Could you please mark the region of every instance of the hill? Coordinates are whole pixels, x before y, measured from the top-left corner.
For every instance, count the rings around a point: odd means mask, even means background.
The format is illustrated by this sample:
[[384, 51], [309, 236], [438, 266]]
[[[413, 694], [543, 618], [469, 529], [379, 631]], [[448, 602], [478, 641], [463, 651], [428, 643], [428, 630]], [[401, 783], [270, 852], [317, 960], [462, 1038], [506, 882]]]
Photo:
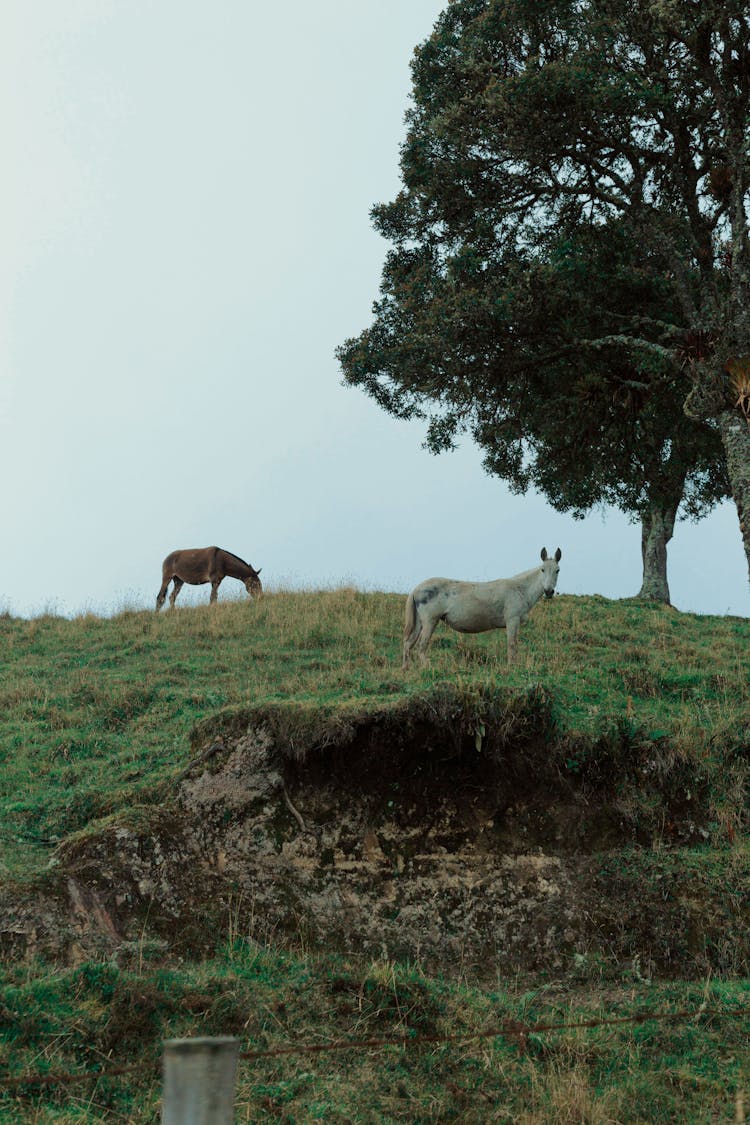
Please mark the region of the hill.
[[[161, 614], [130, 611], [108, 618], [85, 616], [72, 620], [49, 616], [28, 620], [0, 616], [0, 711], [2, 715], [0, 813], [3, 870], [25, 872], [44, 864], [57, 841], [101, 816], [144, 799], [191, 759], [193, 731], [201, 721], [224, 710], [297, 703], [325, 709], [410, 700], [446, 682], [462, 691], [526, 690], [541, 684], [552, 701], [557, 727], [571, 737], [599, 737], [616, 728], [660, 744], [677, 758], [717, 766], [721, 748], [746, 745], [750, 708], [749, 621], [679, 614], [658, 605], [561, 596], [538, 606], [522, 630], [520, 660], [513, 670], [506, 666], [502, 632], [467, 638], [438, 628], [429, 669], [402, 674], [400, 663], [403, 598], [347, 590], [269, 595], [257, 603], [238, 602]], [[739, 811], [717, 793], [713, 816], [725, 834], [733, 826]]]
[[[310, 1026], [329, 1026], [330, 973], [350, 983], [391, 972], [397, 1008], [418, 1021], [441, 997], [455, 1017], [460, 979], [473, 982], [471, 1009], [483, 1010], [493, 980], [558, 981], [577, 991], [579, 1007], [601, 1009], [603, 984], [614, 1006], [624, 1004], [623, 979], [634, 997], [645, 981], [747, 975], [750, 959], [750, 860], [747, 837], [750, 688], [747, 620], [684, 616], [659, 605], [562, 596], [538, 606], [522, 630], [519, 664], [507, 668], [502, 633], [466, 638], [438, 630], [429, 668], [400, 671], [402, 597], [345, 590], [271, 595], [257, 601], [163, 613], [129, 611], [110, 618], [0, 620], [2, 675], [0, 943], [7, 963], [27, 966], [5, 980], [17, 1006], [26, 979], [25, 1005], [44, 993], [55, 1010], [101, 989], [126, 997], [141, 987], [155, 1016], [142, 1046], [186, 1018], [180, 994], [211, 972], [213, 996], [224, 971], [244, 996], [244, 965], [285, 956], [291, 980], [278, 984], [277, 1004], [297, 973], [309, 973], [322, 1007]], [[19, 1033], [18, 1016], [10, 1024], [16, 1068], [39, 1049], [39, 1031]], [[162, 996], [159, 973], [191, 964], [192, 984], [171, 982]], [[680, 986], [661, 984], [647, 996], [675, 1003]], [[715, 1002], [735, 1003], [744, 986], [725, 984]], [[137, 1021], [132, 999], [124, 1000], [125, 1040]], [[733, 1055], [725, 1085], [747, 1057]], [[591, 1099], [589, 1068], [581, 1097]]]

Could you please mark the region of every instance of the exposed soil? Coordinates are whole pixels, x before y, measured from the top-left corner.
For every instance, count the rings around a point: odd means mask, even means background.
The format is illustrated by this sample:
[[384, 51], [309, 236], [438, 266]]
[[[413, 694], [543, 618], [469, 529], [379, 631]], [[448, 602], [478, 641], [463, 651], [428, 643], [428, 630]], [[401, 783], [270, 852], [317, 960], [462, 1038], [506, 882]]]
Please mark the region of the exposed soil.
[[40, 951], [68, 959], [131, 949], [135, 941], [159, 940], [172, 952], [212, 952], [218, 942], [240, 935], [418, 960], [433, 969], [506, 973], [527, 968], [558, 973], [606, 960], [635, 965], [639, 972], [749, 971], [747, 874], [729, 852], [722, 857], [707, 848], [699, 781], [656, 744], [571, 747], [557, 739], [543, 696], [531, 694], [518, 705], [468, 712], [451, 699], [425, 700], [348, 717], [269, 711], [229, 717], [198, 733], [196, 759], [161, 803], [112, 817], [62, 844], [51, 873], [34, 888], [8, 888], [1, 894], [0, 948], [11, 957]]

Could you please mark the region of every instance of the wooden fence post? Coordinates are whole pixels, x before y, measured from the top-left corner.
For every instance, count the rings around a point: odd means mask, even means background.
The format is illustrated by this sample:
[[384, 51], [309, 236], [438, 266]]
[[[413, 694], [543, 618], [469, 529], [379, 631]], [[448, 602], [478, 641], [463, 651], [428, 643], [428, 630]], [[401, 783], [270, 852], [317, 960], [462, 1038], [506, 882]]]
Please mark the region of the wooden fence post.
[[232, 1125], [234, 1118], [235, 1083], [240, 1041], [234, 1037], [198, 1038], [165, 1040], [163, 1044], [163, 1070], [162, 1125]]

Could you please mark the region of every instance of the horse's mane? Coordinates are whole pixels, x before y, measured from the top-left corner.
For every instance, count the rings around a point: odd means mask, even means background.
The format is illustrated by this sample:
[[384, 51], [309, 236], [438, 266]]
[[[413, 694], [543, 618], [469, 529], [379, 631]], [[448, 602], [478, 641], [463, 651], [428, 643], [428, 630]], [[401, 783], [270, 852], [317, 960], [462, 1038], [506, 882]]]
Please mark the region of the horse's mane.
[[234, 559], [242, 564], [252, 570], [254, 569], [251, 564], [250, 564], [235, 554], [223, 548], [219, 548], [224, 554]]

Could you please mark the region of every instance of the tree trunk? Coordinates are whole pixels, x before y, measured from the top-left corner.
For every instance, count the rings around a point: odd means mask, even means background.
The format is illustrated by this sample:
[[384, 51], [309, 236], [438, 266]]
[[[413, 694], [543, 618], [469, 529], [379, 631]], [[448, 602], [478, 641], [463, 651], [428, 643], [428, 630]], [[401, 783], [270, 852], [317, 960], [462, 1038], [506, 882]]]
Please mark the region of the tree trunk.
[[642, 516], [642, 543], [643, 577], [642, 584], [638, 597], [670, 604], [670, 596], [667, 578], [667, 544], [672, 538], [678, 503], [671, 505], [655, 505]]
[[748, 567], [748, 575], [750, 579], [750, 422], [746, 420], [736, 411], [724, 411], [718, 415], [719, 428], [726, 456], [727, 470], [739, 520], [740, 529]]

